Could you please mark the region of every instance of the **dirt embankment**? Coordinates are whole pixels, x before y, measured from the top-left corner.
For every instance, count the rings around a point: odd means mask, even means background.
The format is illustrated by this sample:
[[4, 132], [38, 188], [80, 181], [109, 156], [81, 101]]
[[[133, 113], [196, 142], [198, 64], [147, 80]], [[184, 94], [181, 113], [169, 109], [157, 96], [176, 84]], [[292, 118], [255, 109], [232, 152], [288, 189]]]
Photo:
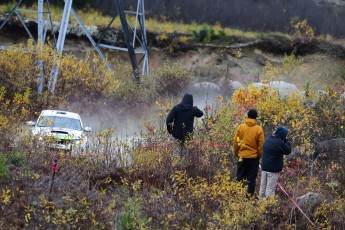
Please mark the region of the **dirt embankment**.
[[[260, 81], [262, 78], [264, 67], [268, 61], [273, 65], [281, 65], [284, 61], [284, 56], [293, 53], [299, 57], [299, 61], [288, 71], [277, 76], [278, 80], [284, 80], [295, 84], [299, 87], [303, 87], [307, 82], [311, 83], [320, 88], [324, 83], [324, 81], [337, 77], [342, 72], [345, 56], [345, 49], [343, 46], [317, 39], [310, 40], [300, 39], [291, 40], [285, 36], [275, 35], [266, 35], [258, 39], [251, 40], [241, 37], [233, 37], [234, 44], [228, 46], [218, 45], [216, 40], [213, 44], [184, 43], [178, 42], [178, 38], [182, 34], [170, 34], [164, 41], [160, 40], [159, 35], [148, 31], [147, 36], [149, 51], [149, 65], [151, 70], [158, 69], [166, 61], [173, 63], [178, 62], [185, 68], [192, 71], [199, 81], [209, 81], [216, 82], [225, 78], [228, 80], [236, 80], [242, 82]], [[85, 52], [93, 49], [87, 38], [79, 26], [70, 25], [67, 34], [64, 50], [74, 53], [79, 56], [83, 56]], [[0, 46], [12, 45], [22, 42], [29, 38], [24, 28], [19, 20], [13, 19], [0, 31]], [[125, 47], [124, 37], [121, 31], [111, 29], [105, 32], [103, 28], [92, 26], [86, 27], [97, 42], [100, 38], [102, 43]], [[109, 59], [117, 59], [129, 60], [127, 53], [119, 51], [108, 51], [104, 50]], [[27, 26], [34, 36], [36, 36], [37, 24], [34, 20], [26, 19]], [[49, 31], [48, 36], [52, 41], [52, 33]], [[4, 20], [4, 16], [0, 16], [0, 24]], [[55, 31], [60, 25], [54, 24]], [[58, 35], [56, 31], [55, 36]]]

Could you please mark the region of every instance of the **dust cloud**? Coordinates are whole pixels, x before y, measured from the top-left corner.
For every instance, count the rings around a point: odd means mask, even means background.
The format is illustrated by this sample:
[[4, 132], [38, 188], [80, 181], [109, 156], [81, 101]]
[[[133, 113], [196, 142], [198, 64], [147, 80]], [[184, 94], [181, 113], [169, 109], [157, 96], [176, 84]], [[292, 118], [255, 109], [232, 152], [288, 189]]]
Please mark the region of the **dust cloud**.
[[107, 130], [113, 130], [117, 136], [126, 137], [136, 135], [142, 131], [144, 127], [141, 123], [139, 118], [133, 115], [119, 112], [116, 108], [111, 108], [105, 105], [96, 109], [89, 110], [85, 110], [80, 113], [83, 123], [84, 127], [91, 127], [93, 132], [97, 132]]
[[[159, 121], [158, 108], [155, 104], [151, 105], [143, 105], [136, 111], [130, 111], [126, 112], [123, 108], [109, 106], [107, 103], [101, 103], [88, 107], [75, 105], [71, 106], [74, 110], [80, 114], [84, 127], [91, 127], [93, 133], [110, 129], [114, 131], [114, 135], [125, 138], [128, 137], [139, 136], [140, 132], [145, 132], [145, 122], [149, 122], [157, 127], [166, 121], [164, 120], [160, 119]], [[180, 103], [184, 94], [188, 93], [193, 95], [194, 102], [194, 106], [196, 106], [203, 111], [207, 105], [215, 105], [215, 101], [220, 92], [209, 89], [197, 89], [189, 87], [176, 96], [161, 99], [166, 102], [170, 102], [172, 106]]]

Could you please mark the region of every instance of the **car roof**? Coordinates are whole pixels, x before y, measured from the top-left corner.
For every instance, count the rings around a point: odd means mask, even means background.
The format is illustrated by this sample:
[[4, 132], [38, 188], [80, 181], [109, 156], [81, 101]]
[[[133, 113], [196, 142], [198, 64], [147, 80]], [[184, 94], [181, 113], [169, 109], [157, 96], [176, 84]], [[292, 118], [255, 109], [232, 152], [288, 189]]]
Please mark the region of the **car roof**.
[[53, 116], [64, 117], [78, 119], [80, 120], [80, 118], [79, 114], [71, 112], [59, 110], [42, 110], [41, 114], [39, 115], [42, 116]]

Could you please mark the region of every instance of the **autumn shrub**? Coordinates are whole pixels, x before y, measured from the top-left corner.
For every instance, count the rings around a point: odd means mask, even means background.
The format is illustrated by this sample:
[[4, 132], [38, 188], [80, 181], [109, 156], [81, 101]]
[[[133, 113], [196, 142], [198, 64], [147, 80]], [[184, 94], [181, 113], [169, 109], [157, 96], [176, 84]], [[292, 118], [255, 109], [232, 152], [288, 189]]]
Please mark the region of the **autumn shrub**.
[[296, 66], [301, 62], [299, 57], [295, 55], [294, 51], [290, 54], [284, 54], [283, 62], [282, 65], [275, 65], [268, 61], [265, 63], [263, 76], [262, 76], [264, 80], [276, 80], [280, 78], [285, 75], [290, 74], [291, 76], [291, 73], [295, 66]]
[[0, 181], [3, 181], [7, 179], [9, 175], [9, 173], [4, 157], [1, 153], [0, 155]]
[[[211, 143], [216, 146], [218, 145], [222, 146], [223, 145], [232, 146], [232, 139], [236, 131], [237, 126], [242, 122], [244, 112], [242, 112], [235, 110], [230, 100], [225, 101], [223, 97], [219, 96], [216, 100], [214, 105], [207, 105], [204, 110], [204, 114], [203, 125], [204, 129], [201, 131], [206, 138], [207, 143]], [[227, 151], [231, 151], [230, 147]]]
[[328, 201], [323, 202], [317, 210], [316, 209], [317, 222], [321, 228], [325, 228], [323, 229], [329, 228], [329, 226], [334, 226], [335, 229], [339, 229], [343, 228], [344, 224], [345, 216], [344, 212], [345, 208], [344, 206], [345, 202], [344, 198], [338, 197], [335, 198], [335, 199], [330, 202]]
[[22, 93], [14, 93], [12, 98], [5, 98], [8, 91], [4, 87], [0, 87], [0, 109], [1, 113], [0, 118], [0, 130], [3, 134], [0, 139], [0, 149], [4, 149], [8, 150], [14, 147], [16, 141], [20, 136], [21, 131], [22, 123], [27, 118], [30, 113], [31, 109], [30, 99], [31, 93], [29, 87]]
[[204, 43], [208, 43], [215, 38], [215, 31], [211, 28], [205, 25], [204, 26], [201, 30], [197, 31], [194, 31], [193, 34], [196, 40], [196, 41]]
[[102, 98], [110, 98], [115, 95], [120, 84], [119, 80], [115, 77], [114, 73], [107, 68], [106, 63], [101, 60], [97, 55], [92, 55], [91, 53], [87, 53], [84, 59], [79, 59], [72, 55], [65, 55], [61, 61], [60, 67], [61, 71], [61, 78], [56, 86], [57, 95], [66, 95], [68, 101], [77, 101], [85, 105], [88, 102], [94, 102]]
[[234, 38], [226, 33], [225, 30], [217, 28], [212, 27], [207, 25], [203, 25], [199, 30], [192, 30], [192, 35], [193, 33], [192, 39], [193, 41], [201, 43], [211, 43], [216, 42], [220, 43], [224, 45], [229, 45], [233, 43], [234, 43]]
[[163, 226], [170, 228], [175, 228], [220, 229], [237, 228], [241, 229], [254, 228], [264, 228], [268, 225], [264, 214], [268, 207], [276, 203], [275, 199], [265, 200], [258, 204], [256, 200], [247, 198], [246, 188], [234, 180], [229, 170], [220, 166], [217, 171], [212, 177], [206, 178], [200, 176], [194, 177], [190, 177], [186, 171], [177, 171], [172, 175], [173, 181], [172, 187], [165, 189], [164, 191], [150, 190], [150, 196], [147, 200], [148, 204], [146, 210], [152, 219], [151, 223], [153, 227]]
[[264, 86], [260, 88], [251, 85], [245, 86], [234, 92], [232, 100], [224, 102], [221, 97], [218, 103], [219, 108], [215, 110], [213, 107], [207, 107], [206, 114], [209, 118], [207, 125], [209, 130], [207, 135], [216, 142], [220, 140], [221, 143], [232, 143], [232, 139], [237, 126], [244, 121], [247, 111], [252, 108], [256, 108], [259, 112], [258, 122], [263, 127], [266, 134], [271, 134], [278, 125], [283, 125], [288, 127], [290, 131], [289, 137], [295, 146], [303, 146], [310, 151], [315, 141], [316, 134], [319, 130], [317, 123], [317, 117], [314, 111], [310, 108], [304, 106], [303, 97], [298, 95], [292, 95], [286, 98], [279, 96], [278, 92], [269, 86]]
[[[101, 225], [94, 220], [94, 214], [89, 212], [89, 206], [87, 198], [73, 197], [68, 196], [63, 196], [61, 202], [66, 204], [67, 203], [74, 204], [71, 206], [62, 207], [51, 200], [43, 194], [41, 194], [38, 199], [33, 202], [33, 205], [28, 205], [25, 211], [26, 211], [25, 219], [27, 227], [49, 228], [49, 226], [54, 226], [58, 228], [62, 228], [68, 226], [73, 228], [82, 226], [87, 227], [96, 227]], [[91, 224], [88, 219], [93, 220], [93, 223]]]
[[315, 108], [318, 119], [318, 125], [322, 131], [318, 133], [318, 140], [323, 141], [333, 139], [340, 138], [345, 136], [345, 130], [344, 126], [345, 120], [345, 108], [343, 104], [343, 100], [340, 96], [340, 92], [330, 89], [327, 90], [329, 91], [324, 94], [319, 95], [317, 100], [315, 104]]
[[187, 159], [173, 156], [173, 142], [164, 138], [157, 139], [157, 142], [147, 142], [143, 141], [144, 148], [135, 148], [135, 151], [126, 152], [131, 161], [130, 167], [124, 169], [128, 175], [132, 175], [131, 178], [135, 180], [141, 180], [143, 187], [148, 188], [154, 187], [157, 188], [163, 188], [172, 181], [172, 176], [177, 169], [184, 170], [191, 177], [201, 177], [211, 179], [217, 172], [221, 165], [221, 161], [227, 154], [227, 148], [217, 148], [210, 146], [208, 146], [209, 142], [203, 142], [196, 140], [186, 143], [189, 153]]
[[9, 164], [12, 164], [18, 167], [24, 168], [27, 164], [25, 154], [24, 155], [20, 149], [13, 149], [8, 156], [8, 158], [7, 160]]
[[[105, 63], [96, 56], [88, 53], [84, 59], [78, 59], [74, 56], [70, 54], [61, 56], [57, 54], [49, 44], [45, 45], [43, 49], [38, 46], [34, 46], [33, 42], [29, 40], [27, 44], [27, 52], [24, 49], [22, 44], [18, 47], [3, 51], [0, 59], [1, 75], [0, 81], [6, 92], [5, 98], [12, 98], [14, 93], [22, 93], [29, 88], [32, 93], [31, 99], [42, 103], [37, 103], [39, 108], [34, 108], [39, 110], [43, 107], [52, 106], [58, 106], [69, 100], [69, 101], [78, 100], [84, 103], [83, 99], [94, 100], [100, 97], [111, 96], [115, 92], [119, 85], [118, 80], [113, 77], [113, 73], [106, 68]], [[60, 71], [54, 93], [47, 98], [46, 92], [51, 81], [51, 74], [53, 69], [58, 63], [60, 58], [60, 63], [59, 67]], [[44, 70], [45, 74], [42, 78], [43, 84], [43, 94], [36, 93], [38, 79], [42, 74], [39, 64], [41, 60], [44, 64]]]
[[[1, 215], [0, 222], [2, 226], [8, 229], [14, 226], [21, 226], [21, 228], [50, 228], [54, 226], [57, 228], [74, 228], [79, 227], [103, 229], [107, 229], [114, 225], [112, 219], [115, 215], [116, 197], [113, 193], [110, 188], [104, 189], [94, 189], [100, 184], [97, 179], [97, 174], [93, 174], [94, 170], [97, 166], [97, 162], [73, 158], [55, 153], [47, 149], [40, 149], [37, 151], [29, 148], [20, 152], [20, 155], [11, 152], [12, 160], [7, 163], [12, 163], [11, 178], [12, 183], [1, 183], [0, 203], [1, 207], [0, 211]], [[51, 164], [55, 158], [59, 165], [59, 170], [54, 177], [51, 171]], [[112, 183], [111, 178], [107, 177], [99, 180], [106, 185]], [[26, 168], [23, 167], [20, 159], [25, 159]]]
[[[46, 65], [46, 70], [47, 72], [51, 70], [51, 66], [55, 63], [57, 56], [52, 53], [52, 49], [48, 46], [41, 52], [36, 53], [36, 47], [30, 39], [27, 44], [27, 52], [24, 48], [22, 43], [17, 47], [9, 49], [10, 50], [1, 51], [0, 65], [1, 69], [1, 76], [0, 80], [1, 84], [6, 90], [5, 99], [10, 99], [14, 97], [14, 94], [22, 94], [29, 89], [30, 92], [32, 92], [30, 99], [37, 98], [37, 94], [35, 94], [37, 87], [38, 82], [38, 78], [41, 74], [39, 64], [39, 60], [44, 60]], [[41, 49], [38, 47], [39, 51]]]
[[128, 172], [134, 176], [134, 178], [142, 180], [144, 186], [155, 186], [159, 187], [164, 184], [164, 181], [168, 179], [173, 170], [171, 164], [170, 165], [171, 159], [171, 154], [169, 154], [169, 149], [164, 147], [159, 147], [159, 152], [156, 148], [139, 150], [134, 152], [131, 156], [132, 160], [132, 167], [128, 168]]
[[309, 42], [316, 37], [315, 28], [314, 28], [308, 24], [307, 19], [302, 20], [291, 20], [289, 27], [290, 33], [293, 37], [295, 39], [301, 39], [299, 40], [303, 43]]
[[142, 196], [140, 191], [141, 181], [139, 180], [132, 184], [132, 189], [134, 193], [135, 194], [131, 197], [132, 196], [127, 197], [125, 201], [123, 206], [123, 210], [116, 215], [115, 219], [115, 223], [116, 229], [122, 229], [120, 230], [131, 229], [144, 229], [150, 221], [145, 215], [143, 212], [143, 206], [144, 204]]
[[158, 95], [162, 96], [170, 94], [175, 95], [176, 95], [184, 89], [187, 88], [192, 81], [193, 77], [192, 73], [182, 68], [177, 64], [171, 64], [167, 62], [154, 74], [155, 89], [158, 94]]
[[127, 110], [128, 109], [134, 112], [134, 110], [144, 103], [148, 103], [149, 104], [153, 103], [154, 99], [157, 95], [155, 90], [153, 84], [152, 80], [147, 77], [143, 77], [139, 80], [133, 78], [132, 75], [124, 75], [120, 77], [120, 85], [114, 101], [119, 107]]

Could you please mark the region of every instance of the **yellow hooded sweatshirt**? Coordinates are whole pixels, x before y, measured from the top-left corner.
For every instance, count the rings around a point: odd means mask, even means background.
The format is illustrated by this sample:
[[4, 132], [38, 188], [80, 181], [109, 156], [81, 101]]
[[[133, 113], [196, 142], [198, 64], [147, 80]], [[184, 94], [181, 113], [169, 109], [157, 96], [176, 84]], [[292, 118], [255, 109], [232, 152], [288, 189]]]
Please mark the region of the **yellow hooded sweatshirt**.
[[257, 125], [256, 120], [256, 119], [247, 118], [245, 122], [238, 127], [233, 141], [233, 147], [235, 155], [240, 158], [261, 158], [264, 140], [264, 134], [263, 130], [261, 126]]

